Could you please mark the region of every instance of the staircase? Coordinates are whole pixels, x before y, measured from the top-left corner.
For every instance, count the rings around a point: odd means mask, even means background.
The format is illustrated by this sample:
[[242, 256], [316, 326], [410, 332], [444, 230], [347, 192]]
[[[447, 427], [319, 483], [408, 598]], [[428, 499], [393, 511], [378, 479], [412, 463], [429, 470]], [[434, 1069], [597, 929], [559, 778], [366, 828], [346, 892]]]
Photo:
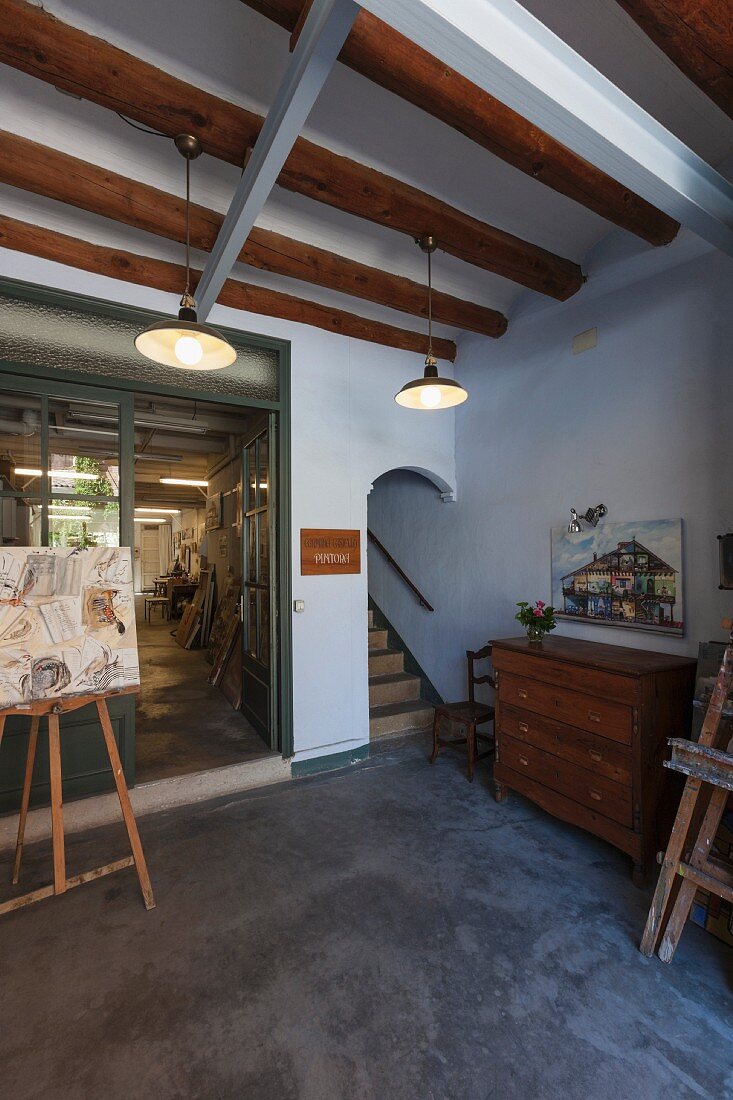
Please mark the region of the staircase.
[[373, 621], [373, 610], [368, 611], [369, 636], [369, 679], [370, 735], [371, 740], [428, 728], [432, 725], [434, 706], [420, 697], [421, 677], [404, 672], [404, 652], [388, 648], [387, 630], [375, 628]]

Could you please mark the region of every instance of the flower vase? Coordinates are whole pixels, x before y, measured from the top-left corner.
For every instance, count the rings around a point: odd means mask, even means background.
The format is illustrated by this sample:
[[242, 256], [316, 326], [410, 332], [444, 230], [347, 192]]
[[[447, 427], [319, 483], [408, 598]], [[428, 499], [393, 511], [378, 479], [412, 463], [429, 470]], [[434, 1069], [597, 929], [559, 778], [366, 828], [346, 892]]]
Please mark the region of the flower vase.
[[527, 635], [530, 644], [537, 645], [541, 645], [544, 632], [545, 632], [542, 626], [534, 624], [527, 625]]

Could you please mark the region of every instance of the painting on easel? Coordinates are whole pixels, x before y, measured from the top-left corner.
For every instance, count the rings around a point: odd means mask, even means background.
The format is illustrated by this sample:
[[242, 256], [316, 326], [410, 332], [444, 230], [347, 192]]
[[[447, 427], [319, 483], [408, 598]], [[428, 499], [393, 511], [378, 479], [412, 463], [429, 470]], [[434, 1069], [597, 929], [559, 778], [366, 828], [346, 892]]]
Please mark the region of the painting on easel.
[[130, 548], [97, 547], [84, 549], [0, 547], [0, 710], [36, 701], [79, 695], [102, 695], [140, 685], [135, 622], [131, 558]]

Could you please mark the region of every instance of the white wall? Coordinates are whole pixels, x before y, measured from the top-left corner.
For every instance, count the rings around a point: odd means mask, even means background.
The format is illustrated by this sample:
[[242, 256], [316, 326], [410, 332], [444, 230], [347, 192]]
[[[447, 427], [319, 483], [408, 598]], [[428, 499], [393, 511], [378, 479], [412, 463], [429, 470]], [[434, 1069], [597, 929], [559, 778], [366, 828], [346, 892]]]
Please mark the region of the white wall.
[[[717, 534], [733, 530], [733, 382], [731, 372], [733, 337], [733, 260], [713, 252], [624, 289], [601, 295], [590, 285], [570, 302], [522, 317], [503, 339], [489, 345], [470, 336], [461, 341], [457, 373], [471, 397], [456, 413], [458, 503], [444, 505], [427, 484], [401, 475], [383, 479], [370, 498], [370, 524], [437, 609], [434, 615], [425, 614], [374, 554], [370, 554], [370, 589], [442, 694], [454, 697], [464, 691], [465, 648], [522, 631], [512, 618], [518, 599], [550, 599], [550, 528], [568, 522], [571, 504], [582, 510], [603, 501], [610, 510], [606, 522], [683, 517], [686, 636], [680, 639], [638, 631], [562, 622], [555, 633], [626, 646], [695, 654], [699, 641], [723, 636], [719, 620], [733, 611], [733, 594], [718, 591]], [[594, 326], [598, 328], [598, 347], [579, 356], [571, 355], [572, 336]]]
[[[455, 485], [454, 414], [424, 419], [396, 406], [392, 398], [400, 387], [423, 370], [420, 356], [347, 338], [305, 326], [216, 306], [209, 319], [212, 323], [292, 341], [292, 559], [293, 597], [305, 599], [306, 612], [293, 615], [293, 684], [295, 756], [300, 759], [344, 751], [368, 742], [367, 589], [366, 568], [359, 576], [300, 577], [299, 534], [301, 527], [359, 528], [365, 548], [367, 496], [373, 481], [391, 467], [418, 465], [431, 470], [451, 487]], [[0, 249], [0, 275], [105, 299], [175, 314], [179, 305], [176, 297]]]

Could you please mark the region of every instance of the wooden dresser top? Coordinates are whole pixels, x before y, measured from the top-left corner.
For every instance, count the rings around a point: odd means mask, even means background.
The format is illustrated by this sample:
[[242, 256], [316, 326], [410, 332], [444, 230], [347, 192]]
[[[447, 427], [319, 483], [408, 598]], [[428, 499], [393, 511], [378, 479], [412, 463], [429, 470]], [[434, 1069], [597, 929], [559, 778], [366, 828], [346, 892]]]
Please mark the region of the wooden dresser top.
[[506, 650], [528, 656], [572, 663], [619, 674], [638, 677], [693, 666], [697, 663], [693, 658], [563, 637], [550, 636], [544, 638], [540, 645], [530, 643], [526, 636], [495, 640], [491, 643], [495, 650]]

